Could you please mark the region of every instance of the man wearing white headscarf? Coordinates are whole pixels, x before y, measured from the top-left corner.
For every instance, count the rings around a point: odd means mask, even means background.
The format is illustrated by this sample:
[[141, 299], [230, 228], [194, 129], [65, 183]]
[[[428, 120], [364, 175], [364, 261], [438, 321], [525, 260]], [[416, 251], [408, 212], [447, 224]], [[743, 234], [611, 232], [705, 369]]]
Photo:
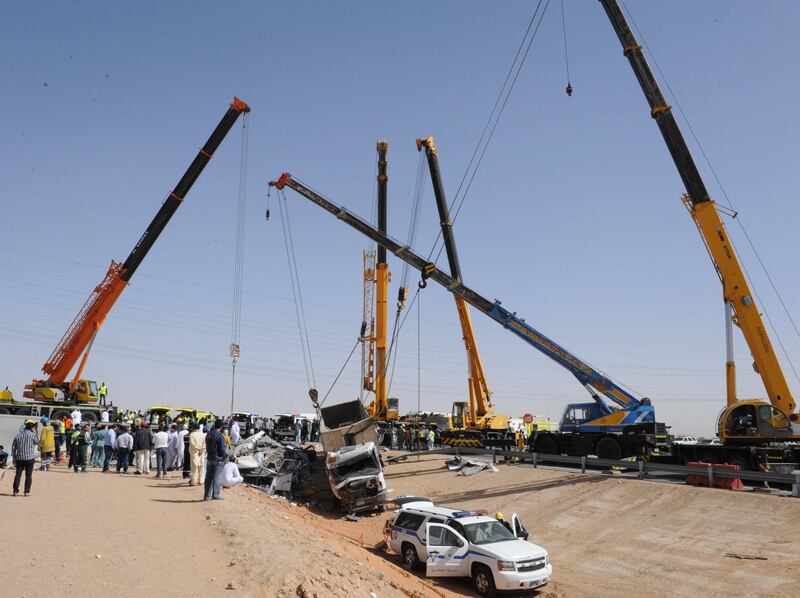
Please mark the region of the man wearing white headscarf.
[[168, 433], [166, 460], [166, 466], [168, 470], [175, 469], [175, 465], [178, 451], [178, 433], [176, 424], [171, 424]]
[[184, 462], [184, 456], [185, 438], [189, 433], [188, 424], [184, 423], [181, 430], [178, 432], [177, 445], [177, 451], [175, 469], [182, 469]]
[[230, 432], [231, 442], [232, 446], [236, 446], [240, 439], [240, 427], [238, 423], [235, 419], [231, 419]]

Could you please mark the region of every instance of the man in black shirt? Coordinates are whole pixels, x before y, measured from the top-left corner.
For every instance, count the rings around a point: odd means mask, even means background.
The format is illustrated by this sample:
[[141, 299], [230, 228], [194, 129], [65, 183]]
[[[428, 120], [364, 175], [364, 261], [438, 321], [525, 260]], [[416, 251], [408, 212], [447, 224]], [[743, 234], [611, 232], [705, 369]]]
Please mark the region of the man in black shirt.
[[206, 436], [206, 452], [207, 456], [204, 500], [221, 500], [221, 478], [224, 462], [227, 452], [224, 438], [220, 431], [222, 424], [222, 418], [217, 418], [214, 423], [214, 427]]

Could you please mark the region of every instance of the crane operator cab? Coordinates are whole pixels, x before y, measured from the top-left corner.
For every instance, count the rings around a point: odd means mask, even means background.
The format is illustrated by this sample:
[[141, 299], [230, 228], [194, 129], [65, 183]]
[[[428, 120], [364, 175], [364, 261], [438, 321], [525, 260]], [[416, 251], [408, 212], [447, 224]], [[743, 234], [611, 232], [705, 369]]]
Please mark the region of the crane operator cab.
[[452, 408], [451, 428], [456, 429], [460, 429], [466, 427], [466, 423], [469, 419], [469, 404], [466, 402], [454, 402]]
[[787, 440], [794, 436], [800, 437], [800, 430], [795, 430], [788, 417], [780, 410], [774, 406], [760, 401], [740, 401], [726, 408], [720, 416], [718, 424], [718, 435], [723, 442], [728, 441], [748, 443], [749, 442], [759, 442], [770, 439]]
[[589, 403], [576, 403], [568, 404], [563, 412], [560, 424], [560, 428], [561, 432], [570, 433], [579, 432], [582, 425], [591, 422], [609, 414], [611, 411], [608, 407], [604, 410], [595, 402]]

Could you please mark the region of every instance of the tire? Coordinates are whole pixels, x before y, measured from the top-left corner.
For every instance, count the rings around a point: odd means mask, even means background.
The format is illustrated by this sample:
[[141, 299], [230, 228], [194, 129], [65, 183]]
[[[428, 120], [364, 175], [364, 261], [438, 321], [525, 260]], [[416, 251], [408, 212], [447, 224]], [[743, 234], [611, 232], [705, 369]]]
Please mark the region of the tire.
[[473, 568], [472, 577], [476, 592], [481, 596], [491, 597], [496, 596], [497, 592], [492, 573], [490, 569], [484, 565], [479, 565]]
[[0, 414], [8, 414], [10, 413], [9, 409], [4, 407], [0, 407]]
[[63, 410], [55, 410], [51, 412], [50, 417], [51, 420], [61, 420], [64, 416], [68, 416], [71, 414], [67, 411]]
[[598, 441], [595, 448], [595, 452], [598, 458], [613, 460], [620, 460], [622, 457], [622, 448], [617, 440], [611, 437], [604, 437]]
[[559, 455], [560, 452], [557, 441], [550, 434], [537, 438], [534, 444], [534, 452], [538, 453]]
[[409, 570], [416, 568], [420, 563], [416, 549], [411, 543], [404, 543], [401, 548], [401, 555], [403, 567]]
[[90, 412], [83, 413], [82, 416], [82, 420], [88, 422], [92, 423], [96, 423], [98, 420], [97, 414], [94, 412], [88, 411]]

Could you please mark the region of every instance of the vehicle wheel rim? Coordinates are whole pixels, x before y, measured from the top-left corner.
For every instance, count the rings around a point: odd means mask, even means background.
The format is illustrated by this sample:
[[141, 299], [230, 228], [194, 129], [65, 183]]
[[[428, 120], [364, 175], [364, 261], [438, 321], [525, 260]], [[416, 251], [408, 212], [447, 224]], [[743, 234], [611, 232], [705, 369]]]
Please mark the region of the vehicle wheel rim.
[[413, 553], [411, 549], [407, 549], [405, 553], [405, 563], [409, 566], [413, 565], [414, 561], [414, 557]]
[[476, 586], [479, 592], [483, 593], [488, 590], [488, 581], [486, 577], [485, 573], [481, 572], [476, 575]]

